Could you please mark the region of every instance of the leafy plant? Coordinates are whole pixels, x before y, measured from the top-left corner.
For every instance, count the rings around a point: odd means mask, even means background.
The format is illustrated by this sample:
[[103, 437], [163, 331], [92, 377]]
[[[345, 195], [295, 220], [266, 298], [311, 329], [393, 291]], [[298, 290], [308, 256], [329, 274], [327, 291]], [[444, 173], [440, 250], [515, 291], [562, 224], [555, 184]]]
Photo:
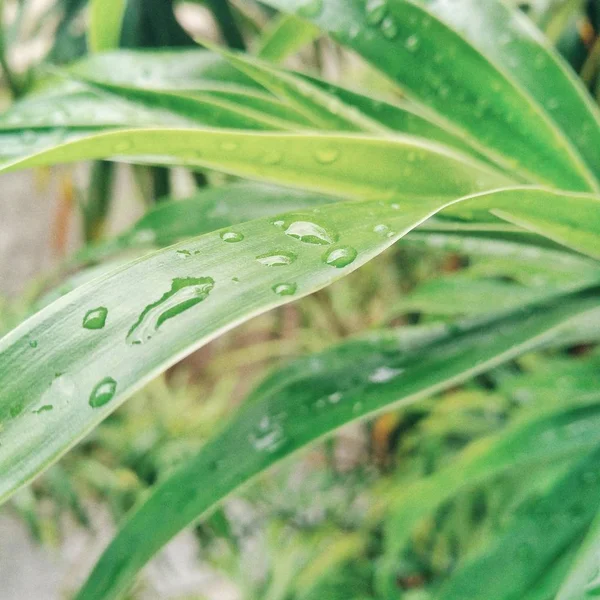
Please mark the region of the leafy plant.
[[[388, 307], [391, 316], [412, 311], [446, 315], [458, 320], [375, 330], [284, 365], [255, 388], [232, 419], [175, 470], [156, 485], [120, 530], [77, 597], [107, 599], [125, 595], [142, 566], [179, 531], [214, 510], [229, 494], [271, 466], [348, 423], [417, 402], [507, 364], [529, 351], [595, 343], [600, 331], [600, 112], [582, 82], [524, 14], [497, 1], [369, 0], [266, 0], [262, 3], [283, 13], [261, 44], [261, 58], [220, 48], [145, 51], [117, 50], [91, 55], [49, 76], [0, 118], [3, 171], [86, 160], [112, 160], [150, 167], [155, 191], [165, 189], [165, 167], [185, 166], [207, 187], [186, 201], [160, 203], [118, 239], [101, 239], [107, 203], [91, 195], [86, 208], [90, 244], [74, 260], [84, 266], [128, 250], [139, 257], [108, 269], [53, 300], [0, 340], [0, 498], [7, 499], [70, 449], [137, 390], [196, 349], [249, 319], [329, 286], [399, 242], [456, 250], [474, 256], [469, 268], [434, 281]], [[465, 449], [451, 465], [413, 483], [394, 504], [388, 547], [376, 580], [382, 598], [396, 597], [397, 566], [416, 523], [459, 495], [516, 469], [547, 463], [531, 488], [539, 497], [510, 513], [509, 522], [430, 589], [442, 598], [554, 598], [579, 598], [598, 589], [594, 578], [598, 487], [595, 401], [579, 397], [514, 425]], [[403, 92], [402, 99], [370, 96], [263, 60], [278, 61], [316, 35], [315, 28], [357, 53]], [[90, 41], [94, 51], [114, 48], [134, 4], [93, 2]], [[228, 2], [214, 12], [232, 48], [244, 45]], [[188, 44], [178, 28], [171, 30], [173, 45]], [[514, 577], [508, 583], [500, 568], [509, 559]], [[588, 528], [590, 533], [568, 573], [571, 560]], [[544, 525], [554, 516], [558, 522], [552, 535]]]

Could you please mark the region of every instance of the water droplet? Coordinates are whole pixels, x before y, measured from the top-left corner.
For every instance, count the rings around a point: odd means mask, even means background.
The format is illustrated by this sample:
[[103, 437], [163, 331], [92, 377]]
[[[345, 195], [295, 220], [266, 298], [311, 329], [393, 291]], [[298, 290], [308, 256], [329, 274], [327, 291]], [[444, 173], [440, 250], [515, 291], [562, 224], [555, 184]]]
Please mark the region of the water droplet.
[[271, 453], [277, 450], [281, 445], [284, 440], [283, 429], [280, 423], [271, 419], [265, 415], [253, 432], [249, 436], [249, 441], [256, 450]]
[[397, 203], [393, 203], [389, 206], [394, 210], [398, 210], [400, 209], [400, 205]]
[[397, 369], [384, 366], [379, 367], [368, 376], [368, 380], [373, 383], [384, 383], [390, 381], [403, 373], [405, 369]]
[[547, 103], [547, 108], [550, 110], [556, 110], [558, 109], [560, 105], [559, 101], [555, 98], [551, 98]]
[[238, 144], [234, 142], [226, 142], [228, 141], [220, 143], [220, 147], [221, 149], [227, 151], [233, 151], [237, 149], [238, 148]]
[[387, 235], [390, 230], [390, 229], [387, 225], [383, 224], [377, 224], [373, 229], [374, 232], [379, 234], [382, 235]]
[[114, 147], [114, 151], [117, 153], [123, 153], [128, 151], [132, 149], [133, 148], [133, 144], [131, 141], [127, 140], [123, 140], [117, 142]]
[[221, 239], [226, 242], [230, 243], [234, 243], [242, 241], [244, 239], [244, 235], [238, 232], [228, 231], [220, 234]]
[[117, 385], [116, 381], [110, 377], [106, 377], [97, 384], [93, 389], [89, 399], [89, 405], [93, 408], [97, 408], [105, 405], [114, 397]]
[[395, 39], [398, 34], [398, 29], [397, 25], [395, 21], [392, 16], [388, 16], [383, 19], [381, 25], [381, 30], [383, 34], [387, 39], [391, 40]]
[[306, 244], [325, 245], [329, 245], [335, 243], [339, 238], [338, 234], [332, 227], [322, 224], [318, 224], [302, 215], [292, 215], [286, 221], [282, 222], [282, 227], [285, 227], [285, 234]]
[[189, 277], [187, 278], [176, 278], [172, 280], [171, 289], [155, 302], [150, 304], [143, 310], [138, 319], [131, 328], [127, 336], [127, 341], [133, 345], [138, 345], [152, 338], [164, 322], [177, 316], [206, 299], [214, 287], [214, 280], [210, 277], [197, 278]]
[[384, 18], [387, 11], [386, 0], [367, 0], [365, 8], [366, 14], [366, 19], [367, 23], [374, 26], [379, 25]]
[[48, 412], [53, 410], [53, 405], [48, 404], [44, 405], [43, 405], [37, 409], [32, 410], [32, 413], [37, 414], [43, 413], [44, 412]]
[[347, 246], [343, 246], [331, 250], [324, 256], [324, 260], [327, 264], [337, 268], [342, 268], [347, 266], [355, 260], [357, 256], [357, 251], [353, 247]]
[[189, 250], [183, 249], [176, 251], [177, 255], [183, 258], [187, 258], [192, 256], [192, 254]]
[[330, 147], [323, 147], [316, 150], [315, 153], [315, 158], [319, 163], [324, 164], [330, 164], [335, 162], [339, 157], [340, 153], [337, 149]]
[[295, 294], [298, 286], [294, 283], [279, 283], [272, 286], [272, 290], [279, 296], [286, 296]]
[[89, 310], [85, 315], [83, 321], [83, 327], [87, 329], [94, 330], [102, 329], [105, 325], [108, 313], [108, 310], [104, 307], [100, 307], [93, 309]]
[[235, 283], [239, 283], [239, 281], [240, 281], [238, 277], [232, 277], [231, 281]]
[[282, 153], [277, 151], [268, 151], [262, 158], [262, 163], [265, 165], [277, 165], [282, 161], [283, 157]]
[[29, 346], [34, 349], [37, 348], [38, 344], [37, 340], [30, 340], [29, 342]]
[[415, 34], [411, 35], [406, 38], [406, 42], [404, 42], [404, 47], [410, 52], [414, 52], [419, 46], [419, 39]]
[[336, 404], [340, 402], [343, 396], [344, 395], [340, 392], [336, 392], [331, 394], [327, 397], [328, 401], [332, 404]]
[[311, 18], [318, 17], [321, 13], [323, 9], [323, 0], [307, 0], [298, 8], [297, 13], [300, 17]]
[[292, 252], [280, 250], [275, 251], [263, 254], [256, 257], [257, 261], [266, 266], [271, 267], [286, 266], [292, 264], [296, 260], [297, 256]]

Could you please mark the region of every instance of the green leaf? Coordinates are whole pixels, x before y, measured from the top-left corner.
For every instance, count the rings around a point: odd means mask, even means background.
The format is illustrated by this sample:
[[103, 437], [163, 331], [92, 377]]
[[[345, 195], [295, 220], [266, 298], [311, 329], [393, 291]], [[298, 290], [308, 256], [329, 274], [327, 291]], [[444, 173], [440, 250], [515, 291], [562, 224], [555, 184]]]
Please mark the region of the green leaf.
[[[261, 0], [266, 4], [311, 20], [335, 39], [355, 50], [377, 68], [400, 84], [407, 94], [435, 111], [474, 143], [479, 142], [478, 148], [504, 166], [518, 171], [530, 180], [549, 183], [562, 188], [584, 191], [598, 189], [598, 183], [571, 143], [539, 103], [503, 69], [497, 67], [488, 55], [479, 50], [458, 33], [422, 6], [411, 0], [393, 0], [366, 2], [359, 0]], [[594, 144], [598, 144], [599, 135], [597, 129], [590, 132]]]
[[570, 546], [571, 542], [584, 532], [597, 511], [597, 506], [600, 501], [600, 487], [597, 482], [600, 477], [600, 449], [596, 449], [572, 466], [567, 474], [557, 481], [549, 492], [519, 508], [510, 525], [485, 548], [482, 553], [474, 558], [455, 574], [439, 594], [440, 600], [462, 600], [480, 595], [488, 600], [517, 600], [535, 585], [536, 581], [552, 563]]
[[117, 48], [119, 43], [122, 25], [127, 0], [91, 0], [90, 7], [90, 15], [88, 37], [88, 43], [89, 47], [92, 52], [100, 52]]
[[495, 0], [484, 2], [476, 0], [466, 0], [455, 5], [437, 0], [421, 0], [423, 5], [440, 19], [455, 29], [520, 84], [554, 120], [577, 148], [595, 174], [596, 178], [600, 178], [600, 112], [580, 80], [550, 42], [520, 10], [511, 9], [501, 1]]
[[156, 488], [147, 501], [137, 510], [112, 542], [77, 597], [81, 600], [107, 600], [121, 596], [130, 586], [136, 573], [155, 552], [180, 530], [204, 514], [235, 489], [276, 462], [347, 423], [395, 406], [402, 406], [456, 384], [543, 344], [561, 339], [564, 332], [583, 322], [598, 318], [598, 290], [530, 309], [525, 318], [522, 312], [469, 327], [435, 331], [417, 341], [403, 343], [402, 329], [395, 335], [371, 336], [371, 341], [353, 342], [301, 361], [259, 386], [224, 431], [205, 445], [199, 454]]
[[256, 54], [261, 58], [276, 63], [281, 62], [290, 55], [294, 54], [304, 46], [314, 40], [319, 34], [319, 29], [305, 20], [292, 16], [286, 15], [282, 15], [274, 20], [261, 36], [260, 46]]
[[597, 596], [600, 589], [599, 564], [598, 558], [600, 551], [600, 516], [597, 515], [590, 527], [588, 532], [556, 596], [556, 600], [583, 600]]
[[[155, 162], [204, 166], [235, 174], [342, 196], [362, 197], [371, 196], [418, 195], [455, 198], [486, 188], [501, 187], [511, 183], [506, 178], [472, 159], [423, 140], [406, 136], [383, 138], [337, 134], [266, 134], [224, 130], [180, 129], [163, 128], [109, 132], [66, 143], [6, 165], [4, 170], [117, 156], [136, 157]], [[396, 167], [400, 164], [406, 165], [402, 171]]]
[[[196, 238], [142, 258], [82, 286], [46, 307], [0, 341], [0, 374], [3, 384], [0, 394], [0, 498], [4, 498], [63, 453], [137, 389], [186, 354], [239, 323], [265, 311], [318, 290], [370, 260], [441, 207], [440, 202], [420, 198], [401, 210], [377, 200], [327, 205], [312, 211], [286, 213], [280, 217], [255, 220]], [[373, 231], [376, 224], [386, 221], [395, 233], [390, 237]]]
[[566, 408], [559, 404], [540, 416], [534, 415], [517, 422], [506, 431], [491, 437], [480, 440], [467, 447], [456, 460], [444, 469], [407, 487], [398, 497], [391, 499], [390, 516], [386, 525], [386, 562], [379, 575], [382, 585], [394, 585], [396, 577], [395, 567], [416, 526], [420, 520], [435, 513], [438, 508], [462, 491], [486, 484], [504, 474], [522, 472], [559, 463], [595, 448], [600, 442], [597, 425], [600, 414], [596, 396], [587, 395]]

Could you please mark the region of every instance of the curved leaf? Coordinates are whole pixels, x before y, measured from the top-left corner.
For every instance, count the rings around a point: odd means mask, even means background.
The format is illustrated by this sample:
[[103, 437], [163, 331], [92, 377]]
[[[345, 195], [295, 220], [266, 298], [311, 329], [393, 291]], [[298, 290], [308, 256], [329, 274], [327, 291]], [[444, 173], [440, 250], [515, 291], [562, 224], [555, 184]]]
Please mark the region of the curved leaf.
[[573, 146], [538, 103], [505, 72], [498, 69], [488, 58], [447, 25], [412, 0], [392, 0], [369, 2], [361, 0], [324, 0], [314, 3], [310, 0], [262, 0], [264, 4], [308, 18], [343, 44], [348, 45], [401, 85], [408, 95], [433, 109], [474, 141], [480, 141], [479, 149], [507, 167], [520, 171], [529, 179], [553, 184], [566, 189], [581, 190], [598, 189], [598, 183]]
[[596, 176], [600, 178], [600, 112], [580, 80], [547, 39], [520, 10], [511, 9], [499, 0], [491, 0], [484, 2], [469, 0], [454, 3], [443, 0], [419, 0], [436, 16], [457, 30], [521, 84], [552, 117], [579, 150]]
[[78, 600], [106, 600], [119, 597], [129, 588], [136, 573], [154, 553], [174, 535], [209, 510], [231, 492], [271, 465], [346, 423], [391, 407], [407, 404], [458, 383], [540, 345], [561, 338], [564, 328], [571, 329], [577, 320], [598, 319], [598, 290], [552, 304], [536, 307], [525, 317], [512, 315], [474, 327], [434, 334], [435, 342], [422, 344], [413, 352], [395, 352], [388, 335], [381, 341], [374, 340], [368, 353], [363, 351], [365, 342], [359, 343], [360, 369], [356, 369], [357, 357], [351, 344], [304, 362], [304, 369], [292, 367], [291, 375], [277, 374], [274, 380], [260, 386], [224, 431], [204, 446], [200, 453], [156, 488], [150, 497], [133, 515], [109, 546], [78, 596]]

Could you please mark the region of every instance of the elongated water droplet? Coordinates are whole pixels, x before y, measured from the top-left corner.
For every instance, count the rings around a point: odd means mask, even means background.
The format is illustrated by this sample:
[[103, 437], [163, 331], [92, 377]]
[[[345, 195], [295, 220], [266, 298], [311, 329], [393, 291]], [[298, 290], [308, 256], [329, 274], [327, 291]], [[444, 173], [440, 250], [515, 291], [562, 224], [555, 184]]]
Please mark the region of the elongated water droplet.
[[293, 283], [279, 283], [272, 286], [272, 290], [279, 296], [286, 296], [295, 294], [297, 288], [297, 284]]
[[383, 366], [378, 368], [370, 374], [368, 378], [370, 382], [375, 383], [384, 383], [396, 378], [404, 372], [404, 369], [391, 368], [386, 366]]
[[365, 8], [366, 15], [366, 19], [367, 23], [374, 26], [379, 25], [384, 18], [387, 11], [386, 0], [367, 0]]
[[343, 396], [341, 392], [337, 392], [330, 394], [328, 397], [328, 401], [332, 404], [336, 404], [340, 402]]
[[274, 251], [259, 255], [256, 258], [257, 261], [266, 266], [271, 267], [287, 266], [293, 263], [298, 256], [292, 252], [280, 250], [276, 250]]
[[342, 268], [352, 263], [357, 258], [357, 251], [353, 247], [347, 246], [343, 246], [331, 250], [324, 256], [324, 260], [327, 264], [337, 268]]
[[171, 287], [162, 297], [155, 302], [150, 304], [143, 310], [138, 319], [131, 328], [127, 336], [128, 343], [135, 345], [148, 341], [155, 335], [163, 323], [177, 316], [206, 299], [214, 287], [214, 280], [210, 277], [203, 277], [199, 278], [189, 277], [187, 278], [177, 278], [173, 279]]
[[186, 249], [176, 250], [177, 255], [181, 257], [182, 258], [188, 258], [192, 256], [192, 252]]
[[238, 232], [230, 231], [220, 233], [221, 239], [226, 242], [230, 243], [234, 243], [242, 241], [244, 239], [244, 235]]
[[297, 14], [302, 17], [308, 18], [312, 18], [316, 17], [320, 15], [323, 9], [323, 0], [305, 0], [297, 10]]
[[94, 330], [102, 329], [105, 325], [108, 313], [108, 310], [104, 307], [100, 307], [93, 309], [89, 310], [85, 315], [83, 319], [83, 327], [87, 329]]
[[116, 391], [117, 383], [112, 377], [106, 377], [99, 382], [93, 389], [89, 398], [89, 405], [93, 408], [97, 408], [103, 406], [112, 400]]
[[48, 412], [53, 410], [53, 405], [48, 404], [44, 405], [43, 405], [37, 409], [32, 410], [32, 413], [36, 414], [40, 414], [44, 412]]
[[335, 162], [339, 158], [340, 154], [339, 150], [331, 147], [324, 147], [316, 150], [315, 153], [315, 158], [319, 163], [324, 164], [330, 164]]
[[271, 453], [277, 450], [281, 445], [284, 440], [283, 429], [280, 423], [271, 419], [268, 417], [264, 417], [254, 431], [249, 435], [249, 441], [256, 450]]

